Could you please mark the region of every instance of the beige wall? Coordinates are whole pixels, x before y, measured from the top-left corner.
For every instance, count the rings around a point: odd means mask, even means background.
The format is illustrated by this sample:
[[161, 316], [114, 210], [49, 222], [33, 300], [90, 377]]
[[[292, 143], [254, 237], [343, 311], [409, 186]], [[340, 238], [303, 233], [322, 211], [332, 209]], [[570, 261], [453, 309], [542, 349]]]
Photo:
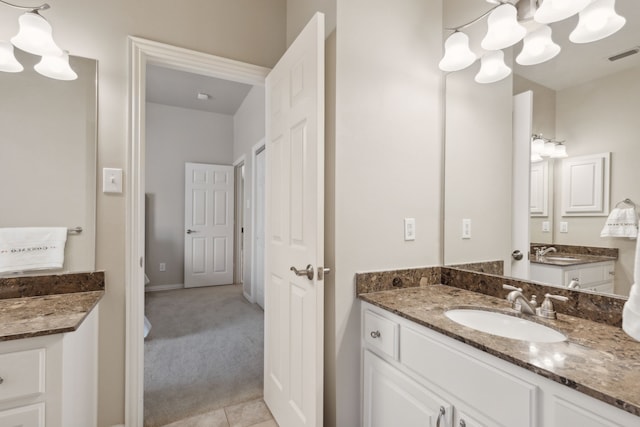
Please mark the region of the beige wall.
[[[506, 273], [510, 272], [510, 259], [505, 248], [511, 247], [512, 131], [512, 77], [490, 84], [478, 84], [473, 80], [480, 64], [476, 63], [468, 69], [446, 75], [446, 117], [445, 172], [444, 263], [449, 264], [463, 263], [471, 261], [504, 260]], [[471, 219], [471, 239], [461, 239], [462, 219]]]
[[[54, 4], [42, 14], [52, 23], [57, 43], [72, 54], [98, 59], [99, 69], [98, 167], [117, 167], [125, 169], [124, 179], [126, 186], [129, 175], [126, 169], [128, 130], [128, 62], [127, 35], [133, 35], [263, 66], [272, 67], [285, 50], [286, 0], [237, 0], [233, 1], [215, 0], [193, 2], [188, 4], [172, 1], [125, 1], [68, 0]], [[99, 192], [97, 200], [97, 227], [96, 268], [106, 271], [107, 291], [100, 308], [99, 426], [103, 427], [123, 422], [124, 417], [125, 287], [125, 195], [107, 196]], [[0, 21], [4, 40], [17, 33], [17, 19], [21, 12], [2, 6]]]
[[[335, 175], [328, 187], [335, 189], [327, 212], [334, 228], [333, 255], [334, 283], [326, 303], [335, 323], [326, 340], [335, 340], [332, 357], [327, 363], [327, 375], [334, 379], [327, 404], [335, 408], [335, 416], [326, 420], [326, 426], [360, 426], [360, 305], [355, 297], [354, 276], [356, 272], [433, 265], [440, 264], [441, 138], [441, 106], [440, 102], [441, 74], [437, 68], [442, 48], [442, 0], [405, 0], [390, 2], [383, 0], [351, 0], [337, 3], [335, 86], [335, 146], [326, 151], [334, 157], [326, 169]], [[416, 241], [405, 242], [403, 238], [403, 220], [406, 216], [416, 218]]]
[[336, 6], [337, 0], [287, 0], [287, 28], [286, 35], [288, 47], [290, 45], [311, 18], [317, 12], [322, 12], [325, 16], [325, 35], [328, 37], [336, 28]]
[[[558, 91], [557, 96], [556, 118], [557, 138], [566, 141], [567, 149], [570, 156], [576, 156], [606, 152], [611, 152], [611, 210], [618, 201], [628, 198], [640, 203], [640, 170], [638, 166], [639, 152], [638, 143], [640, 108], [640, 68], [625, 71], [572, 88]], [[606, 217], [561, 217], [560, 194], [560, 182], [556, 182], [554, 192], [556, 200], [555, 218], [557, 218], [553, 242], [560, 244], [573, 244], [606, 247], [616, 247], [620, 249], [620, 258], [616, 264], [615, 287], [616, 292], [627, 296], [633, 280], [633, 266], [635, 250], [635, 241], [617, 238], [603, 238], [599, 236]], [[568, 221], [569, 233], [559, 233], [559, 221]], [[556, 163], [556, 176], [560, 176], [560, 162]]]
[[254, 204], [253, 195], [254, 165], [253, 150], [258, 143], [264, 144], [265, 128], [265, 91], [263, 86], [254, 86], [249, 92], [233, 118], [233, 130], [234, 134], [233, 155], [234, 163], [238, 161], [244, 156], [244, 197], [246, 209], [243, 213], [244, 217], [244, 252], [243, 275], [243, 288], [246, 295], [253, 297], [251, 288], [252, 282], [252, 253], [251, 249], [253, 238], [253, 230], [252, 215]]
[[[151, 103], [146, 103], [145, 209], [145, 236], [146, 272], [150, 280], [149, 286], [160, 285], [184, 285], [184, 240], [185, 162], [232, 165], [233, 137], [233, 116]], [[159, 263], [166, 263], [166, 271], [160, 272]]]

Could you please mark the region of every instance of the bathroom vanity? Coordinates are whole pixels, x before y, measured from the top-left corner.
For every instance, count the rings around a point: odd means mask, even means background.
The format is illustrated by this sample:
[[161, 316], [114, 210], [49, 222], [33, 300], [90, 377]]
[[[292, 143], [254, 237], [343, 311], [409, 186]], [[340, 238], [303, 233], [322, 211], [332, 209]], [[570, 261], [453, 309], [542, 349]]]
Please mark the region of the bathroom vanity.
[[580, 289], [607, 293], [614, 293], [615, 261], [607, 257], [599, 256], [577, 255], [570, 254], [566, 256], [553, 254], [553, 256], [537, 258], [531, 255], [530, 264], [530, 278], [534, 281], [568, 287], [573, 281]]
[[563, 333], [567, 337], [566, 341], [545, 343], [511, 339], [478, 331], [449, 320], [445, 314], [448, 309], [470, 307], [515, 314], [507, 300], [455, 287], [432, 284], [360, 294], [361, 308], [363, 375], [363, 426], [418, 425], [467, 427], [492, 426], [562, 427], [571, 426], [601, 427], [640, 425], [640, 393], [637, 386], [640, 379], [640, 344], [625, 335], [620, 328], [559, 313], [557, 320], [531, 319]]
[[101, 272], [59, 276], [49, 276], [52, 280], [45, 280], [39, 277], [8, 279], [0, 279], [0, 426], [51, 427], [95, 427], [97, 423], [98, 302], [104, 294], [104, 276]]

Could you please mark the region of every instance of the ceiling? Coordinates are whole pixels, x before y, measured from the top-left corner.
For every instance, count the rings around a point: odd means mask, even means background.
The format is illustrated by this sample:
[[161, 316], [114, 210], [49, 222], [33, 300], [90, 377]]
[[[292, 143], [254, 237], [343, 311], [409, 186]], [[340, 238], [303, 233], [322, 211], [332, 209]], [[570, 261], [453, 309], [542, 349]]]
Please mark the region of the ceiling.
[[[234, 115], [253, 86], [245, 84], [153, 65], [147, 65], [146, 76], [146, 101], [154, 103], [221, 114]], [[211, 95], [209, 99], [201, 100], [197, 98], [198, 93]]]

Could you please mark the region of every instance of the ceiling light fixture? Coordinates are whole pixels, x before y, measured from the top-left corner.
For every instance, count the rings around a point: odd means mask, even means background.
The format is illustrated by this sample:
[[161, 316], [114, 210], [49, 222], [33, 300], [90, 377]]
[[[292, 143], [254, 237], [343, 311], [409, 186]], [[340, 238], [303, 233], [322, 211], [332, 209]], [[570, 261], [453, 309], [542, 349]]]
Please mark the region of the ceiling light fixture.
[[22, 6], [10, 3], [4, 0], [0, 0], [1, 3], [16, 9], [27, 11], [19, 17], [19, 32], [11, 39], [11, 44], [5, 41], [0, 41], [0, 71], [11, 72], [19, 72], [23, 69], [15, 57], [13, 47], [14, 46], [25, 52], [42, 57], [42, 59], [34, 68], [38, 73], [51, 78], [62, 80], [73, 80], [77, 78], [77, 74], [69, 67], [68, 52], [62, 50], [54, 41], [52, 35], [52, 28], [49, 23], [39, 12], [51, 8], [47, 3], [34, 7]]
[[197, 99], [200, 100], [207, 100], [211, 98], [211, 95], [201, 92], [200, 91], [197, 95]]
[[[524, 39], [523, 48], [515, 60], [521, 65], [529, 66], [542, 63], [557, 56], [562, 48], [551, 39], [552, 31], [548, 24], [579, 14], [578, 24], [569, 37], [570, 41], [577, 43], [587, 43], [603, 39], [615, 33], [625, 25], [626, 19], [615, 12], [615, 0], [537, 0], [533, 21], [538, 25], [529, 25], [526, 29], [518, 19], [518, 10], [514, 5], [514, 0], [487, 0], [488, 3], [497, 4], [476, 19], [457, 27], [445, 29], [454, 32], [445, 41], [445, 52], [438, 66], [442, 71], [449, 72], [462, 70], [473, 64], [477, 56], [469, 47], [469, 37], [461, 31], [488, 16], [487, 23], [487, 32], [481, 43], [481, 47], [489, 52], [482, 55], [481, 68], [475, 80], [481, 83], [493, 83], [507, 77], [510, 73], [510, 68], [503, 63], [504, 68], [497, 63], [503, 55], [493, 54], [513, 45]], [[489, 73], [483, 68], [492, 66], [502, 71]], [[496, 81], [495, 76], [502, 76]], [[488, 78], [488, 73], [494, 77]]]

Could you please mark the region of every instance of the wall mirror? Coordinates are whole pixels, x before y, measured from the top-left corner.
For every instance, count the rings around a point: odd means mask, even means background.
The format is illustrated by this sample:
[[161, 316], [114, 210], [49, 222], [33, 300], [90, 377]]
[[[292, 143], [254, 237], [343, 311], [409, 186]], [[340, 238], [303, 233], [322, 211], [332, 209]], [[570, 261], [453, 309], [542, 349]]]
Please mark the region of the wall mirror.
[[[628, 239], [599, 237], [607, 216], [564, 216], [561, 210], [562, 184], [562, 159], [546, 159], [547, 212], [541, 213], [543, 206], [536, 204], [534, 213], [514, 213], [513, 206], [523, 197], [530, 202], [530, 183], [524, 195], [513, 185], [518, 176], [542, 173], [540, 165], [514, 165], [514, 94], [532, 91], [532, 111], [531, 132], [556, 140], [564, 140], [569, 158], [607, 152], [611, 154], [609, 199], [611, 208], [624, 199], [640, 202], [640, 169], [634, 164], [640, 157], [640, 145], [636, 142], [640, 131], [640, 45], [640, 11], [635, 0], [616, 0], [616, 11], [626, 19], [626, 25], [614, 35], [596, 42], [579, 45], [569, 42], [569, 34], [579, 21], [577, 16], [552, 24], [553, 40], [563, 48], [560, 54], [548, 62], [532, 66], [521, 66], [512, 59], [520, 52], [522, 41], [505, 51], [505, 61], [514, 71], [508, 78], [491, 84], [478, 84], [473, 79], [479, 68], [479, 60], [468, 69], [446, 74], [445, 121], [445, 192], [444, 259], [446, 265], [498, 260], [504, 261], [505, 275], [528, 278], [514, 272], [512, 253], [516, 249], [513, 239], [518, 230], [526, 229], [529, 242], [551, 245], [567, 245], [619, 249], [619, 254], [615, 266], [614, 293], [627, 296], [633, 280], [633, 265], [636, 241]], [[445, 3], [444, 26], [454, 27], [474, 19], [492, 6], [486, 2], [467, 0], [453, 0]], [[485, 19], [466, 29], [473, 52], [481, 53], [480, 42], [487, 28]], [[470, 220], [470, 238], [463, 235], [463, 220]], [[520, 248], [526, 257], [529, 248]]]
[[[97, 138], [97, 60], [71, 56], [70, 64], [79, 77], [74, 81], [64, 81], [47, 78], [35, 72], [33, 68], [39, 57], [16, 50], [16, 57], [24, 67], [24, 71], [17, 73], [0, 72], [0, 128], [2, 132], [0, 139], [0, 182], [2, 206], [0, 213], [0, 227], [65, 227], [72, 229], [67, 237], [63, 270], [41, 270], [39, 274], [93, 271], [95, 267], [96, 146]], [[81, 232], [73, 231], [81, 227]]]

